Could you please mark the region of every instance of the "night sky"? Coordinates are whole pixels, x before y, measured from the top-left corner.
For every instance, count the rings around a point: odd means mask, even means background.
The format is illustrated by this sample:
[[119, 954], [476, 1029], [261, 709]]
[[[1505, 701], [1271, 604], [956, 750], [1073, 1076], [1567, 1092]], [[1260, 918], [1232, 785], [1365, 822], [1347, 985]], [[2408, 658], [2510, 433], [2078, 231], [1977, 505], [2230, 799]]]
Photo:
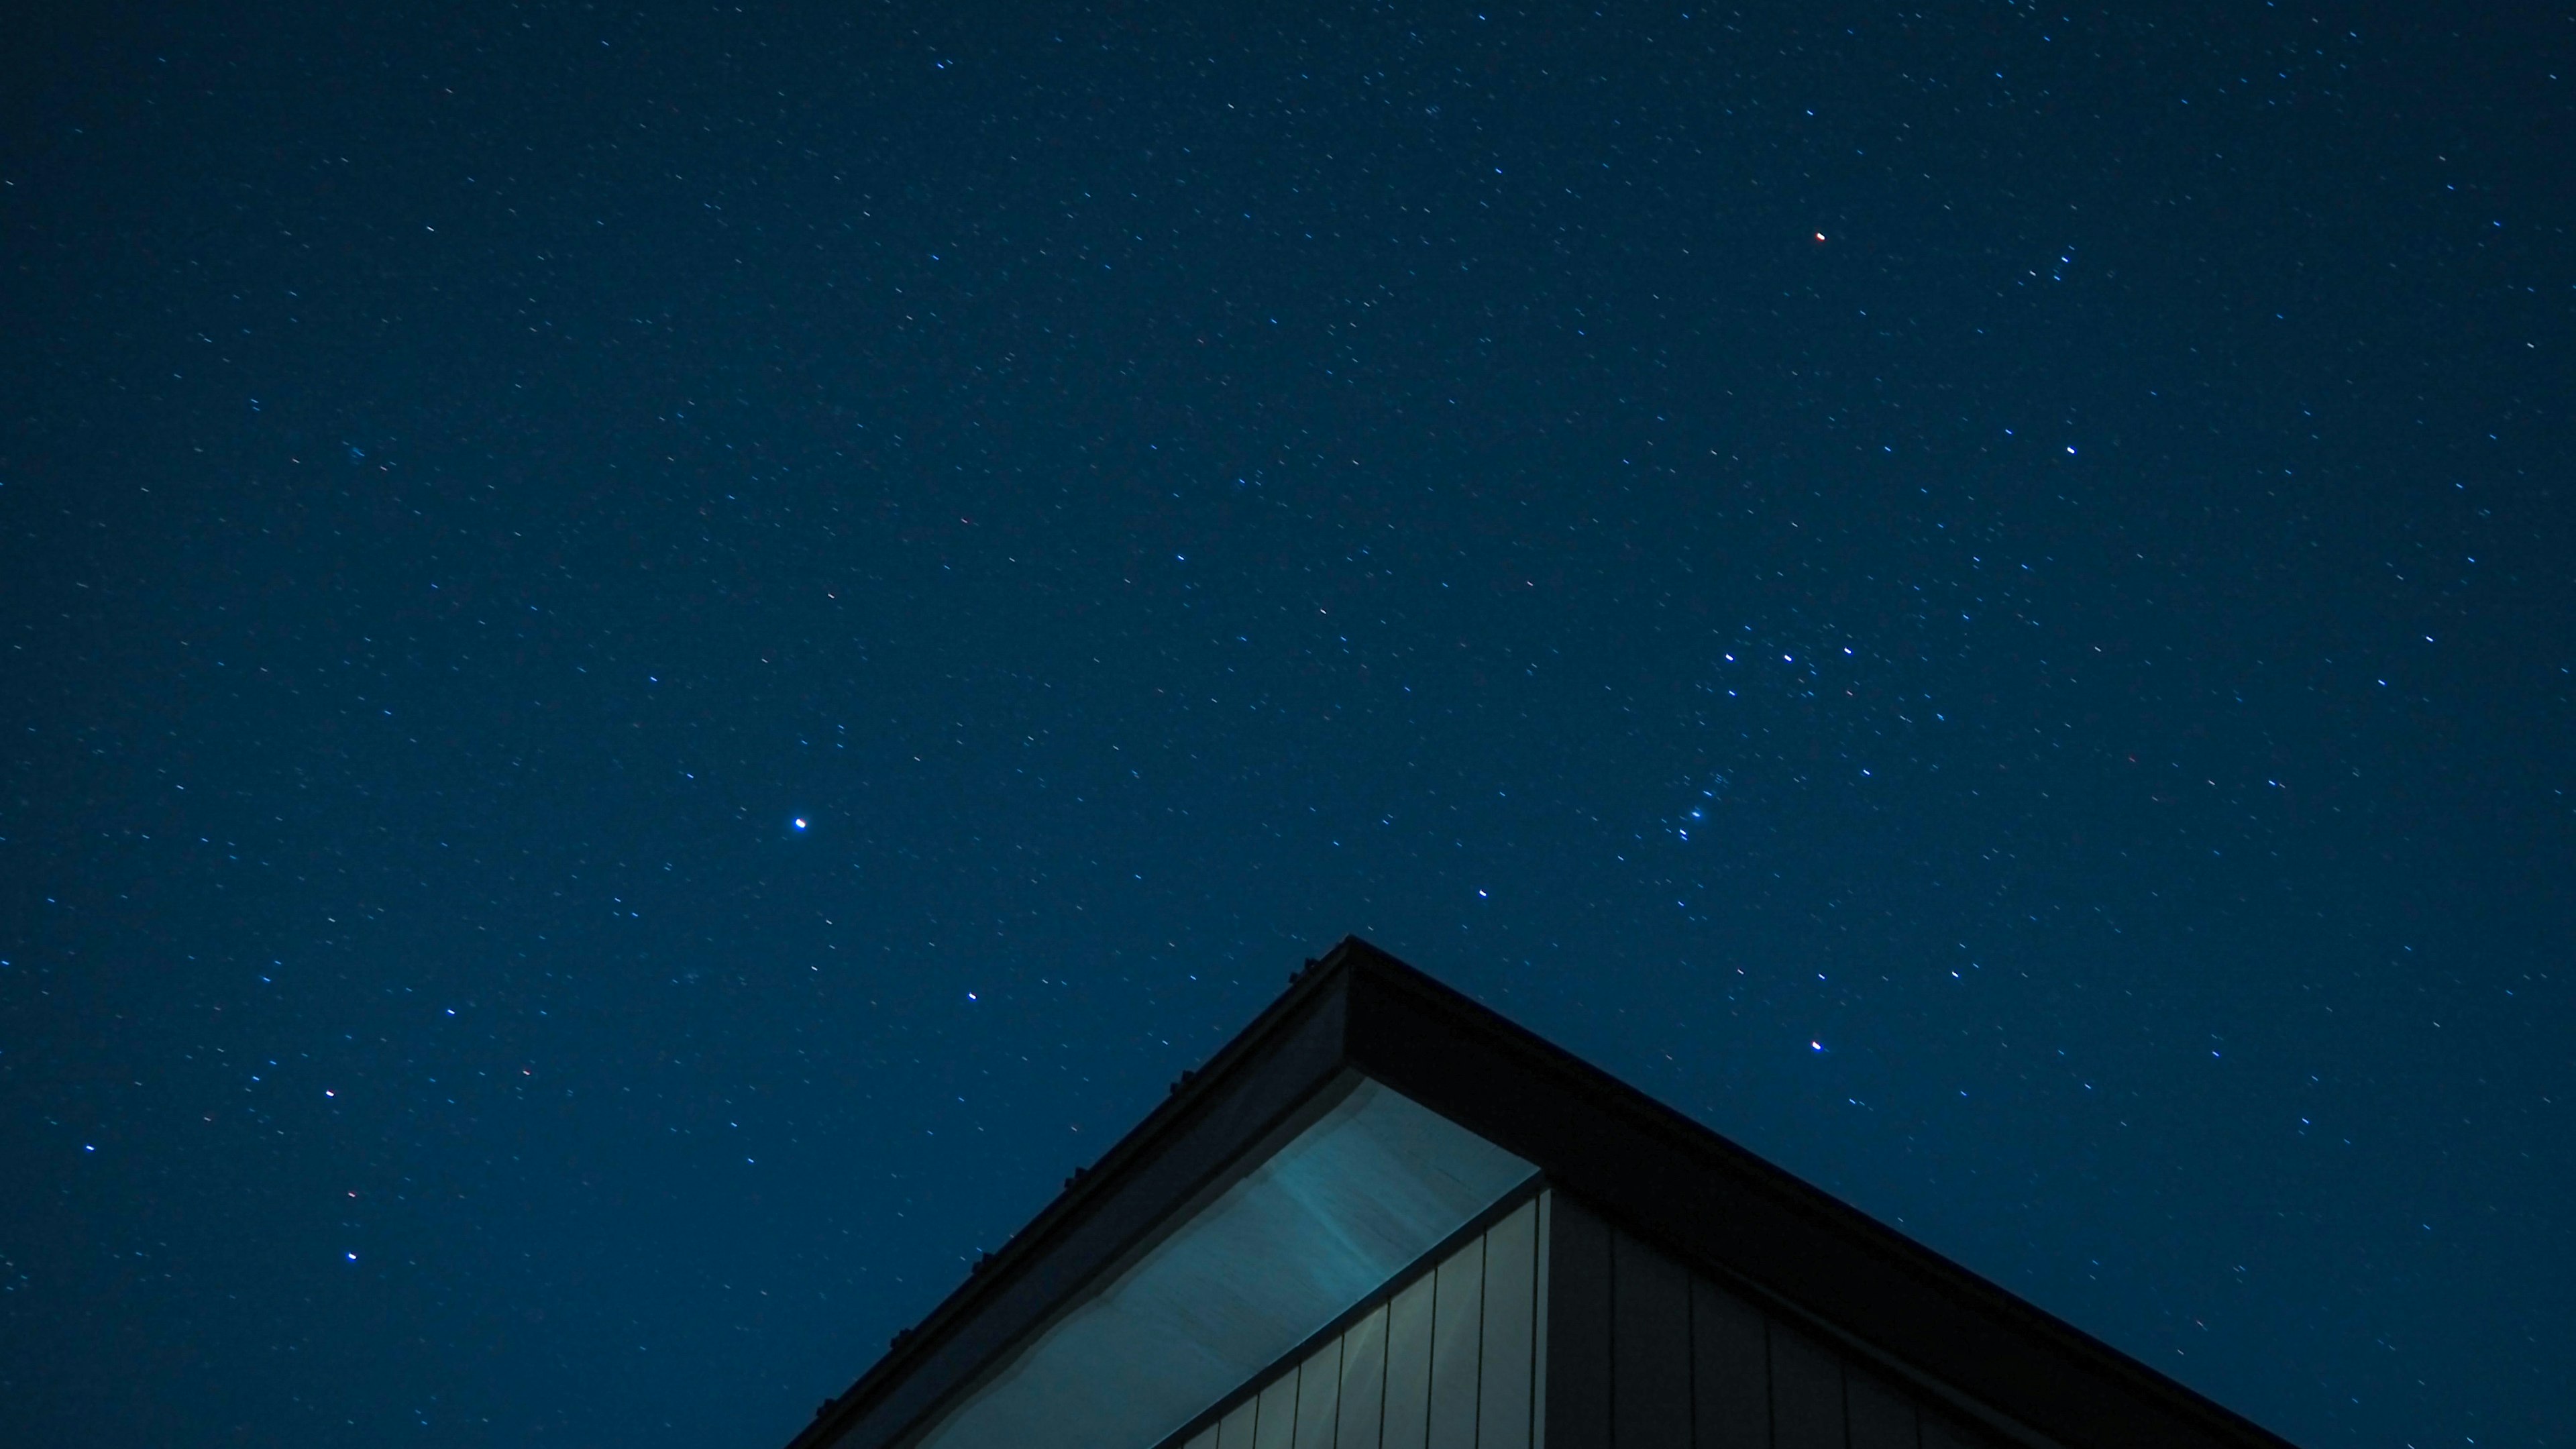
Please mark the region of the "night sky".
[[2538, 6], [2477, 17], [2274, 6], [1279, 7], [1266, 13], [1129, 0], [1081, 10], [922, 5], [31, 6], [0, 23], [0, 1430], [9, 1445], [779, 1445], [1321, 949], [1357, 931], [1978, 1271], [2305, 1445], [2564, 1445], [2576, 1438], [2576, 520], [2566, 463], [2576, 438], [2576, 16]]

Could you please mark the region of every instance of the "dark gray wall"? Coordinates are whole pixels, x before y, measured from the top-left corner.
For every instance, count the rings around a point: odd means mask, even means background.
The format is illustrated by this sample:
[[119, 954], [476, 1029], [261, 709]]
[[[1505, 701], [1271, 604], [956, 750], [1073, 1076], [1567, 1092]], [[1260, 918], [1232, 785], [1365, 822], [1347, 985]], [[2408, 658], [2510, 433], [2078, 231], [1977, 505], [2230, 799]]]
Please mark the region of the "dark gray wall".
[[1984, 1449], [1999, 1444], [1841, 1353], [1611, 1225], [1561, 1192], [1541, 1199], [1541, 1229], [1546, 1241], [1541, 1292], [1545, 1371], [1541, 1400], [1545, 1449]]

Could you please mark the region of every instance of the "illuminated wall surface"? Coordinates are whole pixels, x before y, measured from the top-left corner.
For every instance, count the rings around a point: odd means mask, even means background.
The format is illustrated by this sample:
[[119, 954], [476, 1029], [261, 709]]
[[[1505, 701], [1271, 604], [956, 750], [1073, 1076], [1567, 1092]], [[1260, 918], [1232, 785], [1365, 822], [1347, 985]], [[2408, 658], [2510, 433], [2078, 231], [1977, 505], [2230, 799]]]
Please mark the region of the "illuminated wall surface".
[[1339, 1333], [1230, 1398], [1214, 1418], [1181, 1441], [1187, 1449], [1525, 1449], [1556, 1442], [1647, 1449], [1960, 1449], [1991, 1442], [1703, 1277], [1549, 1192], [1531, 1200], [1395, 1288]]
[[1359, 1080], [1316, 1120], [1178, 1222], [1108, 1283], [1066, 1312], [925, 1436], [921, 1449], [1087, 1449], [1093, 1445], [1147, 1449], [1370, 1296], [1532, 1177], [1531, 1165], [1373, 1081]]
[[1537, 1228], [1540, 1205], [1533, 1200], [1450, 1252], [1433, 1270], [1420, 1272], [1339, 1334], [1187, 1440], [1188, 1449], [1290, 1449], [1297, 1445], [1347, 1445], [1357, 1449], [1426, 1449], [1430, 1446], [1506, 1446], [1527, 1449], [1532, 1439], [1540, 1347], [1536, 1330], [1541, 1258]]

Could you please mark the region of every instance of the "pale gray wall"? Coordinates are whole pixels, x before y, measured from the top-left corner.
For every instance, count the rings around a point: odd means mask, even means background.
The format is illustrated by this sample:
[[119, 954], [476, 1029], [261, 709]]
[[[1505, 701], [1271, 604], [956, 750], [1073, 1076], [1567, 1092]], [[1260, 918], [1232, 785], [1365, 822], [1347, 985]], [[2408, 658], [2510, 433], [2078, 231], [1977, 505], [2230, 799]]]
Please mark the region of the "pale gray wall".
[[1277, 1373], [1215, 1423], [1189, 1438], [1186, 1449], [1533, 1449], [1533, 1375], [1538, 1359], [1539, 1206], [1524, 1204], [1403, 1285], [1387, 1300], [1295, 1365]]

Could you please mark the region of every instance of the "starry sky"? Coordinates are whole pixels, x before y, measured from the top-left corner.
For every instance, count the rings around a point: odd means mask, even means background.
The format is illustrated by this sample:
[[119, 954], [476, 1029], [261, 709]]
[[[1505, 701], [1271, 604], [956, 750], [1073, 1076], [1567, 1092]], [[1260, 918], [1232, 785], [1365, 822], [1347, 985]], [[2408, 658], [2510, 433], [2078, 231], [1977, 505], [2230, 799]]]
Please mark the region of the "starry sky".
[[1178, 6], [395, 4], [29, 7], [0, 26], [0, 1435], [14, 1445], [777, 1445], [1334, 938], [1357, 931], [2043, 1306], [2306, 1445], [2566, 1445], [2576, 1421], [2575, 518], [2568, 495], [2576, 299], [2576, 19], [2563, 7], [1896, 5]]

